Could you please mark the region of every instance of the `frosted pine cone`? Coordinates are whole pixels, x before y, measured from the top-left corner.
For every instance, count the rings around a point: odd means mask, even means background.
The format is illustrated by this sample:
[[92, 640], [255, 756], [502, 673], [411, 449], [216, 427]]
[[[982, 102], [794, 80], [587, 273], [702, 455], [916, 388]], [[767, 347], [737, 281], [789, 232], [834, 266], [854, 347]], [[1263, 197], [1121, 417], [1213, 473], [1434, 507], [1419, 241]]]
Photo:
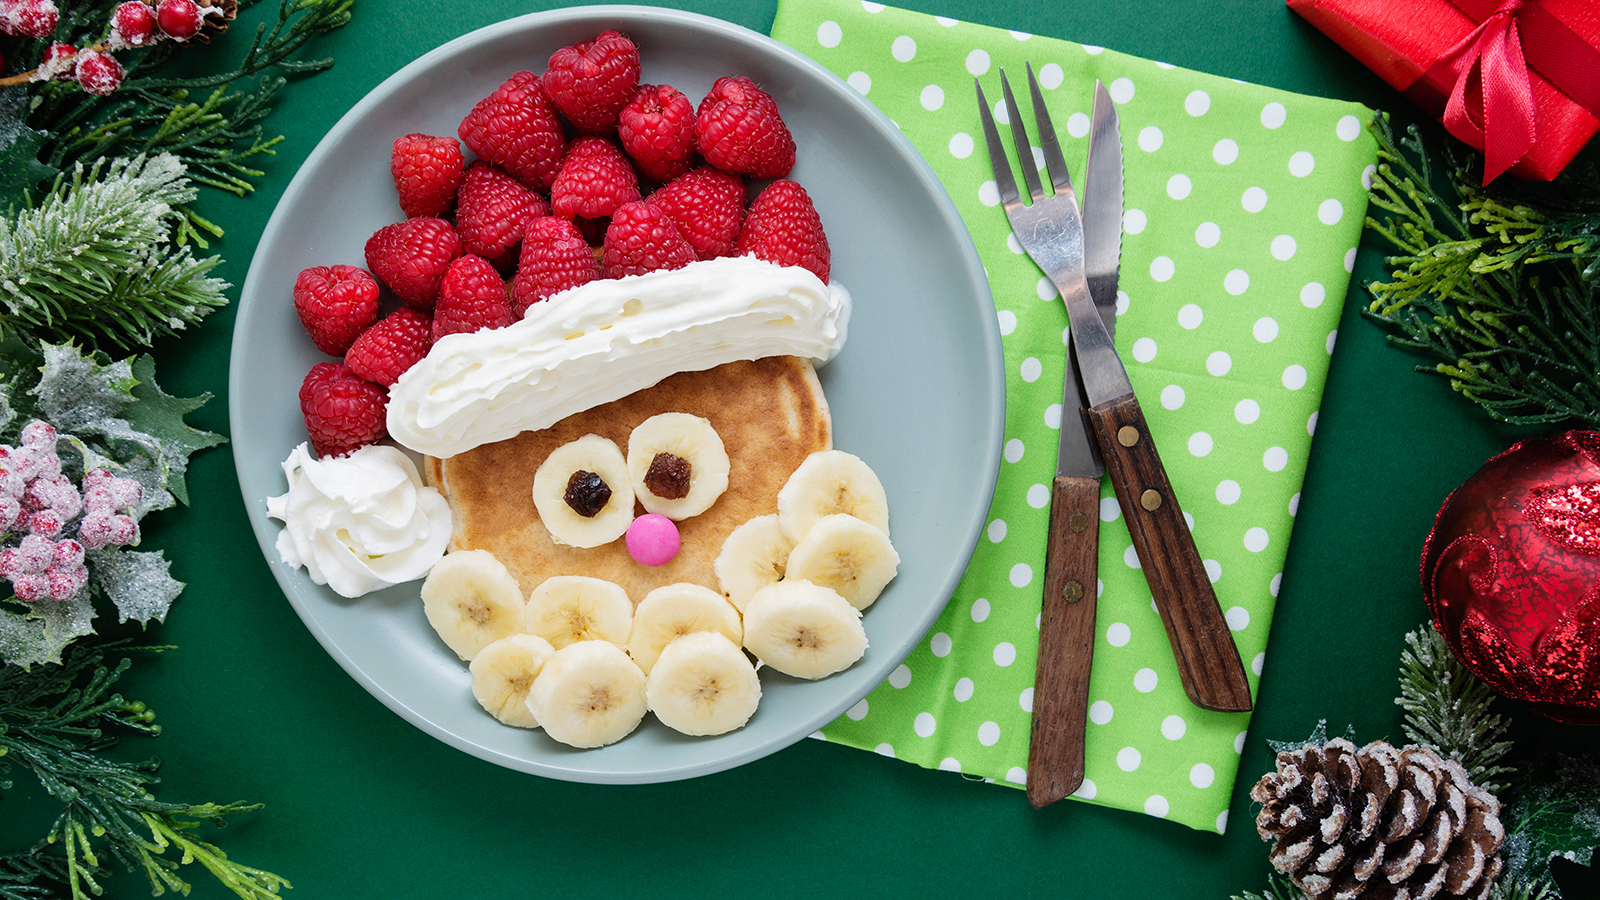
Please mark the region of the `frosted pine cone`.
[[1471, 783], [1463, 766], [1420, 746], [1397, 749], [1381, 740], [1358, 749], [1348, 740], [1334, 739], [1321, 746], [1311, 744], [1277, 754], [1276, 771], [1265, 775], [1252, 789], [1251, 798], [1263, 805], [1256, 824], [1262, 839], [1274, 842], [1269, 861], [1313, 900], [1480, 900], [1487, 897], [1503, 866], [1499, 853], [1505, 837], [1496, 797]]

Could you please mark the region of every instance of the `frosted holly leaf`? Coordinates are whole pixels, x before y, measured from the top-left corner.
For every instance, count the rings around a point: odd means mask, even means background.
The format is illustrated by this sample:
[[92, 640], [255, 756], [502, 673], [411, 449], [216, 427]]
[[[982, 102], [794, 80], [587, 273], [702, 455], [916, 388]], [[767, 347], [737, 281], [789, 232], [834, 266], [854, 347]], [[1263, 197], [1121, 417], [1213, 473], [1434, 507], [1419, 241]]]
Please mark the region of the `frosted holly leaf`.
[[137, 402], [125, 410], [124, 417], [133, 427], [156, 438], [162, 446], [160, 461], [164, 463], [167, 486], [180, 502], [188, 504], [185, 476], [189, 456], [199, 450], [218, 445], [226, 440], [222, 435], [193, 428], [183, 422], [183, 416], [202, 407], [212, 397], [209, 392], [190, 398], [175, 397], [162, 391], [154, 380], [155, 361], [150, 355], [142, 355], [134, 361], [132, 371], [137, 383], [132, 392]]
[[170, 563], [161, 551], [147, 552], [108, 548], [87, 553], [93, 584], [112, 601], [119, 613], [119, 623], [134, 620], [147, 625], [151, 619], [162, 622], [172, 603], [181, 594], [184, 584], [168, 575]]
[[30, 603], [13, 602], [0, 604], [0, 663], [17, 665], [25, 669], [37, 664], [60, 663], [62, 650], [79, 637], [94, 633], [91, 623], [94, 616], [94, 610], [86, 591], [81, 591], [68, 601], [43, 600]]

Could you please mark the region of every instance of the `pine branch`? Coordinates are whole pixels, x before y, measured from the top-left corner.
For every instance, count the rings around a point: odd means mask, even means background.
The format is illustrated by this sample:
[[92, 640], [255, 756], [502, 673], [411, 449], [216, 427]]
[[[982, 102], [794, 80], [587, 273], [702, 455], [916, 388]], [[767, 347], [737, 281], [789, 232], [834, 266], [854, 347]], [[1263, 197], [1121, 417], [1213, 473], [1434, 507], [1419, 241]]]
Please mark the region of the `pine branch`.
[[1500, 793], [1505, 786], [1500, 777], [1516, 771], [1498, 764], [1512, 747], [1512, 742], [1503, 740], [1511, 721], [1490, 711], [1496, 694], [1453, 656], [1442, 636], [1429, 626], [1404, 636], [1408, 647], [1401, 654], [1400, 697], [1394, 701], [1406, 711], [1403, 728], [1408, 740], [1434, 750], [1445, 758], [1457, 760], [1466, 770], [1471, 781], [1491, 793]]
[[1287, 879], [1276, 872], [1269, 874], [1269, 881], [1267, 889], [1260, 893], [1249, 891], [1231, 896], [1231, 900], [1306, 900], [1306, 896]]

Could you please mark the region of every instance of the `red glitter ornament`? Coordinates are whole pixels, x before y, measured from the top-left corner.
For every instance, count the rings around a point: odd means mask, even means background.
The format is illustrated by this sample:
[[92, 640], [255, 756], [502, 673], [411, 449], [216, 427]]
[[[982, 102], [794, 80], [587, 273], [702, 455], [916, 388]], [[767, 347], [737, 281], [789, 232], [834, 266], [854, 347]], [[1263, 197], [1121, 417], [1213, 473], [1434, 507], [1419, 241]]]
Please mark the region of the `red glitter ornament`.
[[1600, 724], [1600, 432], [1572, 431], [1560, 436], [1521, 442], [1490, 460], [1445, 500], [1423, 550], [1421, 569], [1423, 589], [1434, 623], [1460, 661], [1501, 695], [1529, 702], [1537, 712], [1556, 720], [1576, 724]]

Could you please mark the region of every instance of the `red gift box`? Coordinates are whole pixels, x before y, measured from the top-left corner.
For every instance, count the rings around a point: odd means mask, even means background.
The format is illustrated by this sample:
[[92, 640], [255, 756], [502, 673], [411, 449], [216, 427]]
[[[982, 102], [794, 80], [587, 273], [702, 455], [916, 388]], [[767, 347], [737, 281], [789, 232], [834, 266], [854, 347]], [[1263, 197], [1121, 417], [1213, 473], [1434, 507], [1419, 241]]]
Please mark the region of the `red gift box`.
[[1288, 6], [1444, 124], [1453, 134], [1486, 153], [1485, 182], [1507, 169], [1518, 178], [1546, 181], [1555, 178], [1600, 128], [1600, 4], [1592, 0], [1287, 0]]

